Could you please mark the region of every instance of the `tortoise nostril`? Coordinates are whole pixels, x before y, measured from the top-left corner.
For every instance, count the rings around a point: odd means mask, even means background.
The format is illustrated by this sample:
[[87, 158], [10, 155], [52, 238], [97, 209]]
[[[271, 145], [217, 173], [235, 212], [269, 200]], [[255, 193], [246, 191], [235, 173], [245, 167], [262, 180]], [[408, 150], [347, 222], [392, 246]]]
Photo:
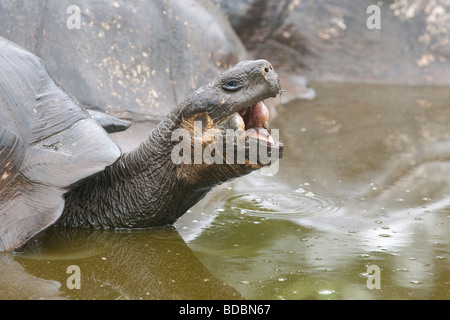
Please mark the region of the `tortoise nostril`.
[[267, 74], [269, 71], [269, 67], [265, 67], [264, 70]]

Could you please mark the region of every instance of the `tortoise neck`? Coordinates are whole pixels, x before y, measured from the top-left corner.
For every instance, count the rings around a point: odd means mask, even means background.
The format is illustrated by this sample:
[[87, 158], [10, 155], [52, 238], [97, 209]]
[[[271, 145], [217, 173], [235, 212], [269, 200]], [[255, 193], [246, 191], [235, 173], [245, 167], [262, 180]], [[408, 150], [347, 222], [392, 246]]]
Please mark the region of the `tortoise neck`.
[[198, 187], [186, 184], [184, 179], [179, 178], [180, 165], [175, 164], [171, 159], [172, 145], [172, 133], [179, 126], [175, 118], [171, 115], [164, 120], [149, 134], [149, 138], [134, 150], [124, 154], [114, 163], [98, 173], [82, 181], [65, 195], [66, 202], [64, 211], [57, 224], [67, 226], [82, 226], [100, 228], [116, 228], [157, 227], [172, 224], [192, 206], [202, 198], [213, 186], [198, 185]]
[[172, 133], [179, 125], [168, 116], [165, 120], [161, 121], [155, 129], [151, 131], [148, 138], [141, 143], [139, 147], [122, 155], [114, 165], [122, 174], [124, 176], [134, 176], [139, 175], [143, 172], [150, 171], [156, 175], [167, 174], [174, 169], [174, 164], [170, 161], [172, 145], [171, 138]]

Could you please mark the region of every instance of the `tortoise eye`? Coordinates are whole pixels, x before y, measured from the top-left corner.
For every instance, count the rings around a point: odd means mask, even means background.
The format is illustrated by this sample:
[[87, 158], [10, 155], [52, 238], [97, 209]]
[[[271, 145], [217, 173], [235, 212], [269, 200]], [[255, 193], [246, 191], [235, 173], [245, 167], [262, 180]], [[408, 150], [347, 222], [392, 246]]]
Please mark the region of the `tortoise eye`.
[[229, 81], [222, 85], [222, 87], [225, 91], [232, 92], [236, 91], [242, 88], [242, 83], [237, 80], [229, 80]]

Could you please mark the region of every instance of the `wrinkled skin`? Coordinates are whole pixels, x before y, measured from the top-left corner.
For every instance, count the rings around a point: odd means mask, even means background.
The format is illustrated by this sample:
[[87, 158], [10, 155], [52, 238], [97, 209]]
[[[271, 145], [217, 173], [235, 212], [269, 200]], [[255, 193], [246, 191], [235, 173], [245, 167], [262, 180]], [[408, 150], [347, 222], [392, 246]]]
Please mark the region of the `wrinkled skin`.
[[[174, 110], [150, 133], [149, 138], [136, 149], [123, 155], [113, 164], [97, 174], [82, 181], [65, 195], [65, 209], [56, 225], [71, 226], [110, 227], [116, 228], [149, 227], [163, 226], [171, 224], [204, 196], [214, 186], [229, 180], [249, 173], [262, 167], [263, 163], [225, 163], [221, 164], [215, 163], [174, 163], [171, 155], [177, 141], [173, 141], [172, 135], [178, 128], [194, 133], [191, 137], [195, 140], [195, 121], [201, 121], [203, 133], [211, 129], [225, 134], [226, 129], [239, 130], [239, 139], [243, 138], [250, 129], [256, 130], [257, 134], [249, 134], [247, 139], [255, 141], [259, 144], [269, 144], [271, 149], [281, 150], [283, 145], [278, 142], [270, 143], [270, 135], [264, 127], [268, 119], [268, 114], [261, 101], [270, 97], [274, 97], [281, 91], [278, 76], [266, 60], [255, 61], [243, 61], [217, 78], [214, 82], [199, 89], [189, 96]], [[203, 135], [200, 145], [203, 151], [212, 143], [218, 142]], [[237, 115], [245, 112], [250, 115], [244, 118]], [[233, 117], [242, 121], [231, 121]]]

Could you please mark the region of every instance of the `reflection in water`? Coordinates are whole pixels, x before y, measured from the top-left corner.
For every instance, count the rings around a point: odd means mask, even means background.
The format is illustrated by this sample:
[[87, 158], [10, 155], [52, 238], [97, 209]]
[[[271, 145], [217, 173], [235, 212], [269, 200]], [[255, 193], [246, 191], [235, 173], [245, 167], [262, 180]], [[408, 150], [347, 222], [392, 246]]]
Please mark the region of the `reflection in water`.
[[[232, 299], [241, 298], [239, 293], [216, 278], [204, 267], [174, 229], [120, 231], [60, 228], [53, 228], [42, 234], [27, 245], [22, 252], [14, 255], [5, 253], [5, 261], [0, 261], [2, 272], [7, 264], [10, 269], [7, 274], [0, 273], [0, 283], [5, 283], [1, 287], [0, 298], [34, 298], [105, 299]], [[68, 289], [67, 280], [71, 274], [65, 273], [69, 265], [77, 265], [80, 269], [81, 289]], [[26, 284], [16, 285], [20, 279], [34, 279]], [[17, 289], [15, 291], [3, 290], [7, 288]]]
[[[25, 298], [113, 299], [234, 298], [263, 299], [450, 299], [450, 226], [450, 132], [447, 127], [450, 120], [450, 91], [446, 88], [429, 88], [336, 84], [314, 84], [318, 98], [312, 101], [299, 101], [281, 107], [272, 127], [279, 128], [285, 149], [279, 172], [272, 176], [263, 176], [257, 172], [217, 188], [176, 223], [176, 229], [121, 231], [105, 231], [53, 229], [31, 243], [25, 252], [0, 256], [0, 298], [20, 297]], [[73, 264], [79, 265], [82, 273], [82, 290], [68, 290], [66, 268]], [[370, 264], [381, 268], [381, 289], [368, 290], [366, 283]]]

